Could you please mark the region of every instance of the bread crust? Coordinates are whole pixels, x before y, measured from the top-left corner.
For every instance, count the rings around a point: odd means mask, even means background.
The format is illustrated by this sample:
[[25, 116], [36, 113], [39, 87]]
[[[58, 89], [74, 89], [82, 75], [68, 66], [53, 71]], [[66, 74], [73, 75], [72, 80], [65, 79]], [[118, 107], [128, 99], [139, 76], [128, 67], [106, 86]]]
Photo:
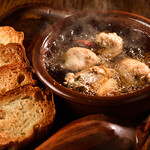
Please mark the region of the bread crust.
[[9, 26], [1, 26], [0, 29], [0, 43], [5, 45], [9, 43], [19, 43], [23, 45], [24, 35], [24, 33], [22, 32], [15, 31], [14, 28], [13, 28]]
[[55, 114], [55, 107], [52, 95], [51, 98], [39, 88], [37, 87], [27, 86], [23, 86], [18, 88], [17, 88], [6, 93], [2, 95], [0, 94], [0, 114], [1, 119], [0, 120], [0, 149], [17, 149], [27, 144], [36, 138], [36, 139], [40, 138], [40, 135], [45, 134], [47, 133], [51, 126], [54, 120]]

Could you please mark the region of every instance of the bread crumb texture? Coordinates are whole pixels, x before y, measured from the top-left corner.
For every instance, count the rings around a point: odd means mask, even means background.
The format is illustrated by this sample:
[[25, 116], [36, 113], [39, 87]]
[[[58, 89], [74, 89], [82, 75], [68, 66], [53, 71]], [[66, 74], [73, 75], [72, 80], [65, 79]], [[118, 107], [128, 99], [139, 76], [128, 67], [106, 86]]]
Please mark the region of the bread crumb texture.
[[36, 132], [42, 133], [43, 131], [47, 131], [50, 126], [50, 124], [52, 124], [55, 114], [55, 108], [53, 99], [47, 99], [47, 95], [45, 95], [41, 89], [37, 87], [28, 86], [24, 86], [6, 93], [2, 96], [0, 96], [0, 145], [0, 149], [8, 148], [12, 149], [16, 149], [26, 144], [31, 141], [35, 138]]
[[25, 48], [23, 47], [24, 46], [18, 43], [8, 43], [7, 45], [1, 44], [0, 45], [0, 67], [6, 65], [8, 65], [14, 63], [25, 63], [29, 65], [29, 62], [26, 55]]
[[32, 78], [32, 71], [31, 73], [32, 68], [29, 66], [25, 66], [27, 65], [20, 63], [16, 63], [18, 64], [14, 63], [16, 64], [7, 65], [0, 67], [0, 93], [4, 93], [10, 90], [12, 90], [20, 86], [26, 85], [31, 84], [29, 85], [33, 85], [37, 82], [33, 79]]
[[50, 92], [45, 93], [38, 87], [36, 87], [37, 83], [33, 78], [32, 69], [29, 62], [27, 58], [25, 49], [23, 45], [24, 33], [16, 31], [11, 27], [7, 26], [2, 26], [0, 29], [0, 150], [7, 149], [15, 150], [20, 148], [26, 145], [31, 142], [35, 139], [39, 139], [47, 134], [53, 122], [55, 115], [55, 106], [52, 93]]

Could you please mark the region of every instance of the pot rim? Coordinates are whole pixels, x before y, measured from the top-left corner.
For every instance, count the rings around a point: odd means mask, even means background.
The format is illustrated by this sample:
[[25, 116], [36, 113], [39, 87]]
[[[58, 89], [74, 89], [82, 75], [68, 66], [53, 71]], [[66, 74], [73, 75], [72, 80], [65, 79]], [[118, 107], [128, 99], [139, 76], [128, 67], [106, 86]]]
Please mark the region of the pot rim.
[[[70, 20], [70, 19], [75, 18], [78, 16], [83, 16], [89, 13], [90, 12], [80, 12], [76, 14], [63, 19], [62, 20], [57, 22], [51, 26], [38, 38], [36, 42], [33, 50], [32, 61], [35, 72], [40, 80], [49, 88], [56, 94], [64, 98], [65, 99], [78, 103], [80, 103], [88, 105], [92, 105], [96, 107], [103, 106], [110, 106], [114, 105], [115, 106], [127, 104], [132, 103], [139, 102], [144, 98], [146, 98], [150, 96], [150, 86], [146, 87], [145, 88], [126, 95], [110, 96], [95, 96], [87, 95], [77, 92], [74, 91], [65, 87], [57, 82], [49, 75], [44, 66], [43, 60], [42, 57], [43, 53], [42, 49], [44, 44], [48, 38], [52, 33], [53, 29], [56, 29], [56, 26], [58, 26], [63, 23]], [[116, 15], [120, 15], [124, 17], [126, 17], [139, 21], [141, 23], [150, 25], [150, 20], [142, 16], [128, 12], [111, 10], [103, 10], [101, 11], [90, 11], [93, 13], [98, 13]]]

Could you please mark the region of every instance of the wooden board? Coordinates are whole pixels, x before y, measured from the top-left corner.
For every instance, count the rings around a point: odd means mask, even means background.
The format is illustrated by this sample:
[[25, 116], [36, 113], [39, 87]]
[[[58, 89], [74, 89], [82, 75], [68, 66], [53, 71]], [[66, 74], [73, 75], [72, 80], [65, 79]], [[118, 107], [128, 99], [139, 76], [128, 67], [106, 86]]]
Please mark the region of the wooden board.
[[20, 5], [32, 3], [37, 4], [49, 4], [51, 7], [59, 9], [72, 9], [76, 11], [99, 10], [106, 9], [126, 11], [138, 14], [148, 18], [150, 18], [150, 12], [149, 14], [150, 6], [150, 1], [148, 0], [1, 0], [0, 3], [0, 15], [4, 14], [12, 8], [17, 6]]

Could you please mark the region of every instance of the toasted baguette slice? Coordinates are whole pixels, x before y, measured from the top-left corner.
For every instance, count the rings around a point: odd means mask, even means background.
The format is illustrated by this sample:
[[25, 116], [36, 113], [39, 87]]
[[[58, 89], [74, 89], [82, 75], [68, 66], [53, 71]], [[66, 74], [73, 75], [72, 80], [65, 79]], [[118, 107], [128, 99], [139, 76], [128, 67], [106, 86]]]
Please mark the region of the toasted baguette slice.
[[1, 26], [0, 29], [0, 43], [6, 45], [8, 43], [18, 43], [23, 44], [24, 37], [24, 33], [22, 32], [15, 31], [12, 27], [8, 26]]
[[4, 93], [8, 91], [18, 87], [21, 86], [30, 84], [33, 85], [37, 82], [34, 79], [33, 81], [32, 75], [32, 71], [31, 73], [32, 68], [29, 66], [27, 66], [21, 63], [22, 64], [17, 64], [15, 63], [13, 64], [0, 67], [0, 93]]
[[0, 67], [6, 65], [14, 63], [24, 63], [29, 64], [29, 62], [26, 56], [26, 53], [24, 48], [21, 44], [15, 43], [10, 43], [6, 45], [1, 44], [0, 47]]
[[55, 114], [55, 107], [52, 95], [50, 96], [45, 95], [41, 89], [37, 87], [28, 86], [24, 86], [8, 92], [3, 95], [0, 95], [0, 149], [17, 149], [27, 144], [36, 138], [37, 139], [41, 137], [39, 136], [45, 135], [48, 131], [53, 122], [53, 121]]

